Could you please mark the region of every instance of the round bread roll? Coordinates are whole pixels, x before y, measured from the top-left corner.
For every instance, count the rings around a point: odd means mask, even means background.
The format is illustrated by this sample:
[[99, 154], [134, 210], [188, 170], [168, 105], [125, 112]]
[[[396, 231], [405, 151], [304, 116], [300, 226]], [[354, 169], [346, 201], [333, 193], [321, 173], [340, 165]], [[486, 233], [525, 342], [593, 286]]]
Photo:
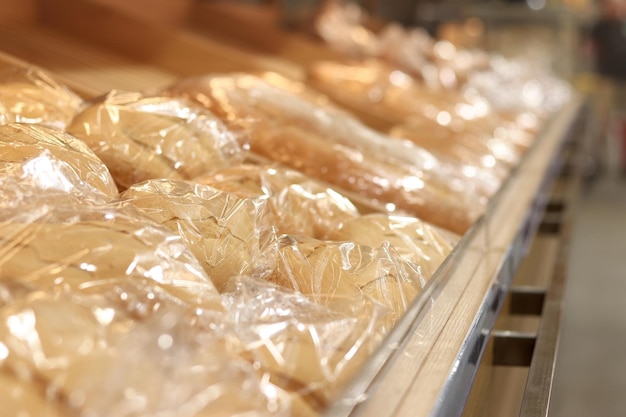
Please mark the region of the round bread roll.
[[150, 179], [191, 179], [204, 173], [211, 172], [237, 162], [242, 158], [242, 152], [236, 140], [217, 118], [209, 112], [183, 100], [163, 97], [151, 97], [136, 93], [113, 92], [93, 102], [74, 118], [66, 130], [84, 141], [108, 166], [121, 191], [134, 184]]
[[139, 209], [154, 220], [180, 235], [195, 254], [219, 291], [223, 291], [228, 280], [235, 276], [262, 271], [271, 263], [271, 256], [266, 256], [272, 251], [265, 251], [266, 247], [274, 241], [273, 216], [266, 210], [264, 198], [240, 198], [233, 194], [220, 191], [205, 185], [190, 182], [170, 180], [150, 180], [131, 187], [121, 195], [123, 203]]
[[56, 82], [44, 72], [33, 68], [19, 68], [15, 67], [0, 71], [0, 120], [4, 119], [4, 123], [24, 123], [45, 125], [63, 130], [76, 113], [83, 102], [81, 98], [64, 86]]
[[327, 237], [332, 240], [343, 241], [353, 241], [361, 245], [375, 247], [383, 242], [389, 242], [393, 247], [399, 256], [419, 266], [422, 275], [427, 281], [449, 254], [460, 238], [456, 235], [435, 227], [416, 218], [403, 216], [391, 216], [384, 214], [369, 214], [354, 219], [348, 220], [342, 224]]
[[[5, 254], [0, 260], [0, 282], [16, 279], [45, 291], [61, 291], [95, 294], [105, 291], [117, 291], [122, 301], [138, 315], [144, 314], [158, 302], [159, 297], [165, 297], [186, 305], [211, 309], [221, 309], [221, 301], [216, 290], [180, 237], [174, 235], [152, 223], [147, 218], [124, 216], [118, 211], [111, 210], [73, 211], [61, 213], [59, 208], [52, 208], [49, 213], [43, 213], [40, 219], [31, 223], [1, 222], [0, 253]], [[134, 299], [136, 290], [126, 290], [127, 285], [132, 285], [139, 291]]]
[[270, 207], [274, 214], [277, 233], [282, 234], [300, 235], [318, 238], [323, 238], [334, 230], [343, 222], [358, 216], [358, 210], [347, 198], [322, 183], [299, 172], [276, 165], [257, 165], [245, 164], [221, 170], [214, 174], [198, 177], [194, 181], [245, 197], [256, 197], [267, 195]]
[[389, 312], [386, 321], [386, 328], [390, 329], [412, 301], [421, 291], [424, 280], [417, 266], [400, 258], [388, 243], [376, 248], [359, 245], [353, 242], [333, 242], [286, 235], [279, 238], [278, 260], [276, 268], [265, 278], [276, 284], [310, 296], [317, 302], [326, 304], [335, 297], [349, 297], [366, 296], [385, 306]]
[[117, 196], [118, 192], [112, 177], [104, 163], [80, 140], [64, 132], [40, 126], [21, 124], [0, 125], [0, 174], [14, 178], [18, 182], [25, 184], [37, 190], [37, 192], [54, 191], [66, 193], [81, 193], [87, 195], [100, 192], [110, 197]]

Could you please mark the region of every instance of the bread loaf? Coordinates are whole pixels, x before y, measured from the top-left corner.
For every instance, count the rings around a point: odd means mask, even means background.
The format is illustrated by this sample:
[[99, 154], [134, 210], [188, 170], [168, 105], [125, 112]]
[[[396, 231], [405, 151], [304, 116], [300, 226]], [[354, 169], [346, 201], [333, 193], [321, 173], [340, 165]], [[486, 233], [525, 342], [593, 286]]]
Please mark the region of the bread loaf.
[[86, 196], [95, 193], [102, 193], [110, 198], [117, 195], [117, 189], [109, 171], [102, 161], [81, 141], [69, 134], [42, 126], [19, 124], [0, 125], [0, 175], [13, 178], [16, 183], [21, 183], [25, 187], [30, 187], [38, 193], [44, 193], [51, 192], [73, 194], [79, 193]]
[[292, 408], [290, 415], [306, 416], [322, 413], [331, 403], [379, 345], [384, 337], [383, 328], [385, 309], [362, 295], [326, 298], [321, 304], [312, 302], [310, 298], [302, 294], [292, 293], [255, 279], [241, 278], [230, 282], [234, 287], [225, 297], [225, 305], [229, 314], [233, 318], [234, 329], [242, 345], [242, 355], [248, 358], [266, 377], [268, 381], [280, 390], [291, 394]]
[[195, 181], [245, 197], [253, 198], [266, 195], [276, 221], [275, 226], [278, 234], [302, 235], [318, 238], [323, 238], [336, 229], [339, 224], [358, 215], [358, 211], [348, 199], [319, 181], [293, 170], [277, 165], [257, 165], [247, 164], [224, 169], [214, 174], [198, 177]]
[[241, 133], [240, 140], [254, 152], [273, 159], [305, 173], [371, 199], [391, 210], [399, 209], [462, 234], [483, 211], [488, 193], [453, 165], [444, 164], [428, 152], [407, 141], [397, 140], [373, 131], [345, 114], [318, 106], [293, 94], [279, 89], [252, 75], [227, 75], [184, 80], [168, 89], [167, 93], [193, 99], [207, 107]]
[[419, 266], [422, 277], [428, 280], [442, 263], [459, 240], [459, 236], [437, 228], [416, 218], [401, 216], [391, 216], [384, 214], [370, 214], [348, 220], [343, 223], [327, 237], [330, 239], [340, 241], [353, 241], [359, 244], [374, 247], [384, 242], [389, 242], [400, 257]]
[[73, 119], [67, 130], [84, 141], [108, 166], [121, 191], [134, 184], [149, 179], [190, 179], [204, 173], [211, 172], [228, 165], [232, 161], [238, 161], [241, 156], [241, 150], [231, 133], [210, 113], [183, 100], [161, 97], [151, 97], [140, 94], [113, 91], [91, 103]]
[[39, 124], [60, 129], [64, 129], [82, 104], [82, 99], [69, 89], [54, 80], [44, 72], [33, 68], [19, 68], [15, 67], [0, 71], [0, 123], [20, 123]]
[[261, 256], [262, 251], [274, 241], [273, 216], [265, 207], [265, 198], [240, 198], [233, 194], [222, 192], [205, 185], [182, 181], [168, 180], [150, 180], [131, 187], [120, 195], [124, 204], [137, 208], [157, 222], [181, 236], [201, 263], [217, 288], [222, 291], [230, 278], [243, 274], [251, 274], [265, 269], [272, 260], [271, 256]]
[[[221, 308], [219, 296], [210, 280], [203, 272], [198, 262], [188, 250], [180, 237], [172, 234], [145, 218], [137, 217], [134, 212], [127, 216], [116, 209], [103, 209], [99, 208], [75, 210], [52, 207], [48, 212], [38, 213], [40, 217], [29, 224], [10, 221], [0, 223], [0, 246], [2, 253], [11, 254], [0, 260], [0, 281], [17, 278], [21, 281], [44, 291], [66, 291], [90, 294], [123, 287], [128, 281], [141, 288], [154, 288], [153, 298], [159, 294], [191, 305], [207, 308]], [[136, 305], [141, 309], [148, 308], [156, 302], [151, 301], [144, 305]]]
[[279, 285], [310, 296], [319, 303], [326, 304], [336, 297], [353, 297], [364, 296], [372, 299], [386, 307], [389, 312], [386, 322], [386, 328], [390, 329], [398, 318], [402, 316], [407, 307], [420, 292], [425, 281], [417, 266], [400, 258], [392, 247], [387, 242], [376, 248], [359, 245], [353, 242], [342, 242], [322, 241], [309, 238], [284, 235], [279, 238], [278, 261], [276, 267], [266, 279]]

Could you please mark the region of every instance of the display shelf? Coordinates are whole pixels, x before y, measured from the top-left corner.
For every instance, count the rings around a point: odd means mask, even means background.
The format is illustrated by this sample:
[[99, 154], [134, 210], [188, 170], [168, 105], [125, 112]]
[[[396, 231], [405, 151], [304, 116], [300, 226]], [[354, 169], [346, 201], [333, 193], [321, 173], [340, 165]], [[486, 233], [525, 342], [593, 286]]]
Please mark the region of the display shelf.
[[561, 166], [563, 147], [581, 110], [581, 98], [576, 97], [552, 121], [500, 192], [492, 201], [487, 214], [470, 230], [434, 277], [433, 284], [444, 286], [426, 302], [422, 300], [409, 311], [390, 336], [391, 345], [387, 345], [362, 373], [328, 415], [333, 416], [351, 415], [376, 416], [454, 416], [462, 413], [483, 352], [508, 289], [520, 263], [526, 254], [543, 216], [548, 194]]
[[[490, 338], [490, 334], [516, 271], [538, 228], [547, 203], [548, 191], [555, 180], [563, 159], [563, 147], [582, 108], [582, 97], [574, 96], [568, 105], [555, 115], [501, 190], [490, 203], [487, 212], [463, 238], [383, 344], [327, 414], [331, 416], [351, 415], [376, 416], [454, 416], [462, 413]], [[302, 65], [239, 51], [184, 30], [163, 27], [149, 22], [141, 22], [94, 4], [77, 0], [40, 0], [43, 17], [38, 23], [0, 26], [0, 49], [26, 61], [52, 71], [60, 80], [89, 98], [112, 89], [147, 89], [160, 87], [179, 77], [210, 72], [276, 70], [298, 78]], [[0, 60], [16, 63], [13, 58], [0, 55]]]

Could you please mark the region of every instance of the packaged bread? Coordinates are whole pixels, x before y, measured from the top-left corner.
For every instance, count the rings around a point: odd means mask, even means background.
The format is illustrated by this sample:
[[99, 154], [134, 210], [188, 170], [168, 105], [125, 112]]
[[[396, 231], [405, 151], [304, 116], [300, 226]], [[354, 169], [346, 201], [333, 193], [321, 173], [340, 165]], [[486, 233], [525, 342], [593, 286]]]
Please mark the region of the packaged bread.
[[[109, 171], [102, 161], [80, 140], [64, 132], [42, 126], [12, 123], [7, 125], [0, 126], [0, 176], [12, 181], [15, 185], [21, 184], [21, 189], [26, 193], [66, 195], [109, 199], [117, 195], [117, 189]], [[3, 191], [8, 191], [5, 186]]]
[[19, 123], [38, 124], [60, 129], [64, 129], [78, 110], [83, 102], [81, 98], [65, 86], [58, 83], [43, 71], [33, 68], [24, 68], [13, 67], [0, 70], [0, 123]]
[[326, 305], [336, 297], [342, 298], [364, 296], [370, 298], [384, 306], [388, 311], [385, 322], [385, 329], [389, 330], [420, 292], [426, 280], [417, 265], [400, 257], [393, 247], [387, 242], [382, 242], [379, 246], [371, 247], [348, 241], [325, 241], [299, 236], [284, 235], [279, 237], [278, 256], [275, 268], [264, 279], [284, 287], [309, 296], [316, 302]]
[[[3, 414], [8, 415], [64, 416], [71, 415], [108, 416], [187, 416], [286, 415], [290, 400], [265, 391], [260, 376], [249, 361], [232, 353], [221, 328], [229, 317], [223, 315], [214, 318], [214, 331], [198, 330], [184, 306], [165, 299], [155, 304], [150, 314], [139, 317], [130, 314], [115, 301], [115, 294], [107, 291], [92, 294], [44, 291], [31, 287], [15, 291], [15, 285], [28, 286], [17, 277], [8, 282], [3, 279], [0, 283], [2, 291], [14, 295], [10, 302], [0, 304], [0, 351], [2, 358], [0, 385], [10, 384], [10, 389], [0, 391]], [[198, 310], [196, 315], [204, 318], [203, 310]]]
[[338, 396], [383, 340], [385, 334], [383, 328], [386, 313], [384, 308], [363, 296], [337, 297], [325, 300], [324, 305], [314, 302], [303, 294], [289, 292], [255, 279], [243, 277], [231, 282], [232, 291], [224, 294], [224, 303], [232, 322], [233, 328], [240, 343], [241, 355], [248, 358], [260, 372], [267, 374], [267, 382], [299, 399], [292, 403], [291, 415], [320, 415]]
[[490, 192], [473, 179], [468, 177], [454, 164], [443, 163], [430, 153], [407, 140], [398, 140], [371, 130], [343, 112], [336, 112], [331, 108], [320, 107], [289, 92], [283, 91], [251, 75], [236, 74], [184, 80], [170, 87], [166, 93], [191, 98], [201, 103], [227, 122], [232, 129], [240, 131], [240, 140], [254, 152], [294, 168], [308, 175], [336, 185], [341, 189], [356, 193], [391, 211], [402, 210], [448, 229], [462, 233], [481, 215]]
[[84, 141], [108, 166], [120, 190], [124, 190], [133, 184], [147, 180], [163, 178], [185, 180], [227, 166], [232, 162], [238, 162], [242, 157], [242, 152], [234, 137], [216, 117], [209, 112], [184, 100], [162, 97], [148, 96], [138, 93], [114, 91], [89, 103], [68, 125], [67, 131]]
[[191, 181], [164, 180], [150, 180], [132, 186], [121, 194], [122, 204], [137, 208], [156, 222], [164, 226], [181, 236], [200, 262], [219, 291], [223, 290], [229, 279], [244, 274], [260, 273], [271, 266], [272, 257], [266, 247], [275, 244], [274, 217], [266, 206], [266, 197], [258, 196], [251, 198], [242, 197]]
[[458, 235], [440, 229], [413, 217], [388, 215], [380, 213], [373, 213], [345, 221], [333, 232], [327, 237], [332, 240], [343, 241], [352, 241], [359, 244], [374, 247], [384, 242], [389, 242], [400, 257], [418, 266], [422, 276], [425, 280], [429, 279], [449, 254], [460, 238]]
[[[7, 415], [16, 416], [21, 415], [25, 416], [56, 417], [62, 417], [67, 415], [67, 410], [55, 403], [48, 400], [45, 395], [44, 391], [45, 387], [42, 387], [30, 377], [21, 378], [5, 366], [0, 366], [0, 402], [2, 405], [2, 409]], [[1, 350], [3, 354], [7, 354], [6, 347], [2, 342]]]
[[335, 230], [342, 222], [356, 217], [360, 214], [357, 209], [349, 199], [321, 182], [296, 171], [277, 164], [244, 164], [221, 170], [214, 174], [198, 177], [194, 181], [247, 198], [253, 198], [267, 196], [270, 209], [274, 215], [276, 232], [279, 234], [301, 235], [323, 239]]
[[105, 205], [75, 206], [48, 205], [45, 197], [13, 208], [9, 219], [3, 211], [0, 226], [0, 249], [3, 254], [0, 267], [0, 281], [19, 277], [21, 281], [46, 291], [69, 291], [89, 294], [101, 292], [106, 289], [117, 288], [128, 282], [153, 289], [153, 295], [144, 297], [143, 303], [130, 303], [141, 309], [148, 308], [158, 302], [158, 295], [189, 304], [209, 308], [220, 308], [219, 294], [181, 237], [170, 232], [134, 210]]
[[[448, 90], [430, 87], [409, 74], [391, 65], [375, 60], [348, 62], [319, 62], [312, 66], [308, 74], [309, 81], [318, 89], [339, 103], [348, 107], [380, 114], [392, 125], [407, 123], [413, 118], [425, 116], [439, 121], [442, 126], [460, 127], [455, 125], [464, 124], [459, 128], [492, 132], [499, 127], [504, 128], [514, 122], [510, 115], [499, 110], [476, 88], [469, 86], [460, 89]], [[523, 131], [525, 126], [511, 126], [516, 128]]]

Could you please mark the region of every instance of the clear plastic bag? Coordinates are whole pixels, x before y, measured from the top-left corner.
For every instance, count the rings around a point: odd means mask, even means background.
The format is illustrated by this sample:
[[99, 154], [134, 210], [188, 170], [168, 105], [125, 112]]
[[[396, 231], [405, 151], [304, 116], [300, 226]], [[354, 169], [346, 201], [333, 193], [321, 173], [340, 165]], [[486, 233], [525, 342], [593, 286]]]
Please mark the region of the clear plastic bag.
[[[3, 412], [7, 415], [65, 416], [73, 415], [137, 417], [157, 415], [167, 417], [270, 415], [277, 416], [286, 415], [290, 405], [289, 397], [264, 389], [259, 373], [248, 360], [233, 353], [223, 328], [228, 318], [223, 314], [210, 317], [205, 310], [197, 310], [191, 315], [185, 307], [157, 297], [150, 314], [139, 316], [130, 313], [115, 300], [115, 292], [101, 291], [89, 295], [75, 292], [43, 291], [19, 279], [9, 280], [4, 277], [0, 282], [0, 384], [7, 387], [0, 392]], [[213, 329], [198, 329], [195, 323], [200, 318], [213, 324]]]
[[[55, 195], [59, 198], [70, 198], [104, 200], [112, 198], [118, 194], [117, 188], [106, 166], [82, 141], [66, 133], [39, 125], [16, 124], [0, 125], [0, 181], [8, 183], [1, 192], [6, 196], [19, 185], [22, 195], [35, 194]], [[3, 198], [1, 204], [12, 204], [17, 195], [12, 198]], [[9, 180], [14, 186], [8, 185]]]
[[241, 74], [209, 76], [181, 81], [167, 89], [165, 93], [193, 99], [204, 105], [224, 120], [239, 133], [240, 141], [254, 152], [289, 166], [311, 176], [336, 185], [339, 189], [358, 194], [372, 201], [374, 205], [390, 211], [401, 210], [458, 233], [463, 233], [483, 212], [488, 191], [452, 164], [444, 164], [430, 153], [406, 140], [395, 139], [370, 129], [345, 113], [317, 105], [290, 92], [282, 90], [254, 76]]
[[223, 295], [225, 306], [233, 325], [233, 330], [240, 342], [240, 354], [250, 360], [264, 375], [269, 384], [291, 395], [292, 407], [289, 414], [300, 416], [317, 415], [323, 411], [355, 375], [382, 341], [385, 334], [383, 326], [388, 312], [379, 305], [360, 295], [332, 297], [319, 302], [323, 297], [317, 296], [318, 303], [302, 294], [288, 292], [261, 281], [244, 277], [231, 282], [231, 291]]
[[15, 67], [0, 70], [0, 123], [18, 123], [39, 124], [60, 129], [65, 128], [84, 101], [68, 88], [58, 83], [43, 71], [33, 68], [22, 68]]
[[346, 221], [328, 235], [327, 239], [339, 241], [351, 241], [361, 245], [375, 247], [385, 242], [389, 242], [393, 248], [400, 257], [417, 265], [423, 278], [427, 280], [431, 278], [434, 273], [443, 262], [460, 239], [458, 235], [442, 230], [415, 218], [403, 216], [391, 216], [380, 213], [366, 215]]
[[426, 280], [419, 267], [415, 264], [400, 257], [392, 245], [385, 241], [375, 248], [350, 242], [325, 241], [299, 236], [282, 235], [278, 241], [278, 258], [276, 268], [264, 279], [309, 296], [318, 303], [327, 304], [335, 298], [364, 296], [372, 299], [384, 306], [389, 312], [385, 321], [385, 329], [389, 330], [410, 304], [420, 293]]
[[297, 171], [289, 169], [279, 165], [245, 164], [218, 171], [212, 175], [202, 176], [193, 180], [207, 185], [248, 198], [267, 196], [269, 205], [274, 215], [276, 232], [279, 234], [303, 235], [318, 238], [325, 238], [342, 223], [359, 215], [358, 210], [349, 199], [326, 185]]
[[274, 219], [273, 214], [266, 207], [266, 197], [241, 198], [233, 194], [221, 191], [205, 185], [177, 180], [151, 180], [132, 186], [121, 194], [122, 203], [140, 210], [155, 221], [181, 236], [193, 252], [220, 291], [224, 289], [229, 279], [239, 275], [261, 273], [271, 266], [274, 258], [265, 250], [267, 246], [275, 244]]
[[83, 140], [108, 166], [121, 191], [133, 184], [153, 178], [188, 179], [240, 161], [243, 157], [241, 150], [233, 136], [215, 116], [200, 107], [179, 99], [143, 95], [139, 93], [113, 91], [90, 103], [76, 116], [67, 128], [68, 132]]

